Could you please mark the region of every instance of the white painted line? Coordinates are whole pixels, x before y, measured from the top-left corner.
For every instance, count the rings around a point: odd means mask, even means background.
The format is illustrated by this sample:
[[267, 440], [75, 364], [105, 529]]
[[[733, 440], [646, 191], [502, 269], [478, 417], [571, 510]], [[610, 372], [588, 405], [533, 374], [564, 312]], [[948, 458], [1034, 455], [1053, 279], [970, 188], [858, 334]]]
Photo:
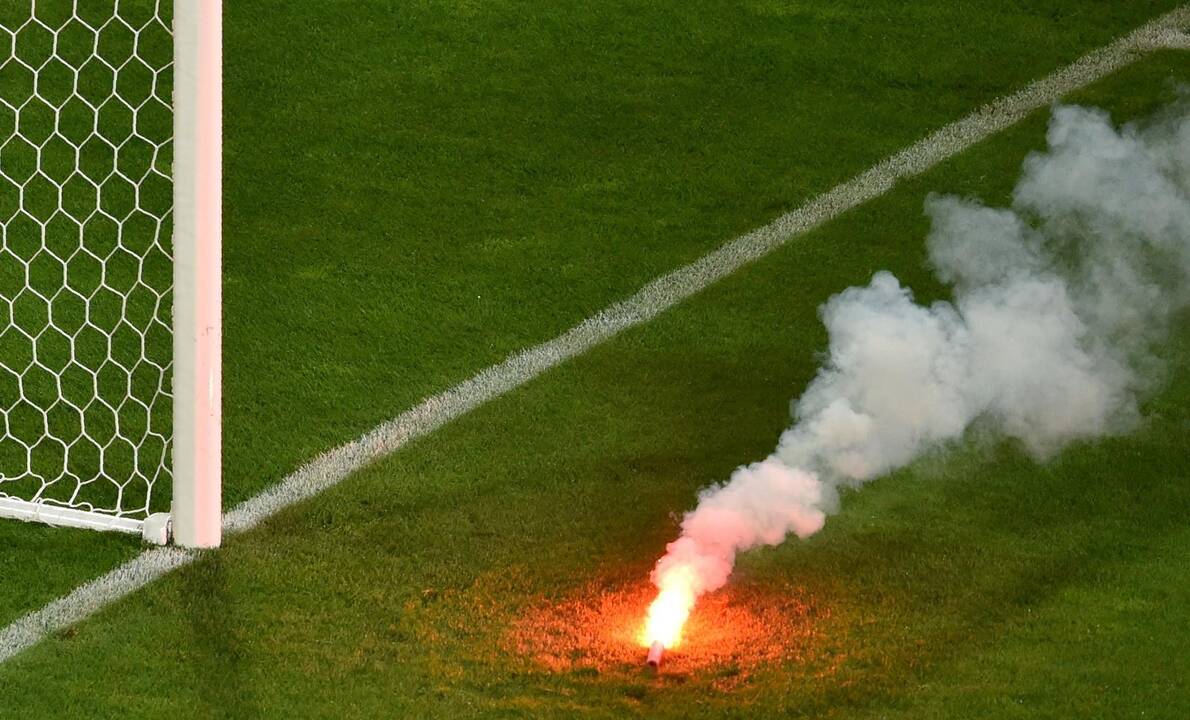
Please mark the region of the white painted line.
[[93, 614], [112, 602], [146, 585], [174, 569], [190, 563], [198, 556], [195, 552], [172, 547], [158, 547], [144, 552], [96, 579], [80, 586], [70, 593], [19, 619], [4, 629], [0, 635], [0, 664], [19, 652], [38, 643], [47, 635], [65, 628]]
[[[1096, 81], [1155, 50], [1186, 45], [1181, 29], [1190, 27], [1190, 6], [1183, 6], [1139, 28], [1012, 95], [1002, 98], [947, 126], [769, 224], [737, 238], [695, 262], [656, 279], [629, 298], [607, 308], [554, 339], [515, 354], [453, 388], [433, 396], [354, 441], [322, 454], [276, 485], [237, 506], [224, 516], [224, 532], [231, 534], [246, 531], [284, 509], [336, 485], [351, 474], [458, 417], [628, 329], [645, 322], [801, 234], [887, 192], [899, 180], [917, 175], [1067, 94]], [[176, 568], [192, 562], [199, 554], [173, 548], [153, 549], [0, 630], [0, 664], [54, 632], [70, 626]]]

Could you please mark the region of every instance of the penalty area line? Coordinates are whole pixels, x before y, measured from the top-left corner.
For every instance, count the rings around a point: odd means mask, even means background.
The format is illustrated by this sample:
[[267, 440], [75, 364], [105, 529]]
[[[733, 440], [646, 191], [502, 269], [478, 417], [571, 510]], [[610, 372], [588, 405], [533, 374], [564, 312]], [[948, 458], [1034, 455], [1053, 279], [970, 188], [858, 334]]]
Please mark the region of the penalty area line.
[[[653, 280], [630, 297], [608, 307], [555, 338], [519, 352], [454, 387], [433, 396], [352, 441], [321, 454], [273, 486], [224, 514], [223, 531], [233, 535], [249, 530], [280, 511], [335, 486], [350, 475], [474, 409], [526, 383], [568, 359], [577, 356], [632, 327], [640, 325], [795, 238], [889, 191], [900, 180], [913, 177], [1023, 119], [1033, 112], [1160, 49], [1190, 49], [1190, 8], [1189, 4], [1165, 14], [1018, 91], [990, 103], [905, 148], [858, 175], [767, 224], [729, 242], [692, 263]], [[202, 553], [175, 548], [153, 548], [0, 629], [0, 663], [180, 567], [193, 563]]]

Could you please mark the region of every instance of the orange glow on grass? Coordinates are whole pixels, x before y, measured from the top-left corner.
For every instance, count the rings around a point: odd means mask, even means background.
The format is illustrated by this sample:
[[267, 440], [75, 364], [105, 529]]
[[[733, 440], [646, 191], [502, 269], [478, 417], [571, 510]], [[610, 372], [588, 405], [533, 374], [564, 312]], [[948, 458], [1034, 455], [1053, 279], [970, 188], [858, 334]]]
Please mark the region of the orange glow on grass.
[[658, 641], [667, 649], [675, 647], [680, 643], [682, 630], [695, 603], [695, 595], [693, 589], [694, 573], [688, 568], [679, 568], [666, 574], [658, 594], [648, 609], [647, 619], [639, 640], [643, 646], [648, 647]]

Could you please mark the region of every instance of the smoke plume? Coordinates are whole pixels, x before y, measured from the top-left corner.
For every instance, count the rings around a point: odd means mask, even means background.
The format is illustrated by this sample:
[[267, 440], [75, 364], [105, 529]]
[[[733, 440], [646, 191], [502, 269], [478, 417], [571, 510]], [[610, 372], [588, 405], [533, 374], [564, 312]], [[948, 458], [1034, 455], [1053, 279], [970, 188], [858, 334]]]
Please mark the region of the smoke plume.
[[1054, 109], [1047, 136], [1048, 150], [1027, 157], [1010, 208], [990, 208], [974, 200], [932, 195], [925, 204], [933, 225], [928, 238], [929, 257], [939, 279], [953, 286], [953, 301], [921, 305], [893, 274], [879, 271], [866, 286], [850, 288], [831, 298], [820, 310], [829, 336], [829, 358], [793, 407], [794, 421], [768, 459], [738, 468], [727, 482], [705, 489], [652, 574], [661, 589], [678, 582], [696, 596], [724, 585], [741, 550], [780, 543], [791, 533], [804, 538], [820, 530], [837, 503], [840, 486], [857, 486], [910, 462], [925, 451], [960, 440], [975, 420], [1018, 442], [1033, 457], [1044, 460], [1071, 442], [1127, 432], [1140, 421], [1139, 402], [1161, 376], [1156, 351], [1177, 311], [1190, 302], [1190, 108], [1183, 102], [1140, 124], [1116, 127], [1102, 110], [1065, 106]]

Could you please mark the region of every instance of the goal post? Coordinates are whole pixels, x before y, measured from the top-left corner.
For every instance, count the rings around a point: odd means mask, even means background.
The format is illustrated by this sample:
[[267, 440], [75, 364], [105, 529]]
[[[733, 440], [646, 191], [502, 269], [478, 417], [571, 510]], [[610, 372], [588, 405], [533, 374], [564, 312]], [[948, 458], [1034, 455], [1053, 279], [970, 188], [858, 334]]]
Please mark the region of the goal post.
[[179, 0], [175, 6], [174, 177], [174, 290], [174, 365], [173, 532], [177, 544], [193, 547], [217, 547], [221, 537], [221, 10], [221, 0]]
[[141, 534], [146, 540], [192, 547], [218, 547], [221, 528], [221, 0], [8, 0], [0, 3], [0, 518]]

